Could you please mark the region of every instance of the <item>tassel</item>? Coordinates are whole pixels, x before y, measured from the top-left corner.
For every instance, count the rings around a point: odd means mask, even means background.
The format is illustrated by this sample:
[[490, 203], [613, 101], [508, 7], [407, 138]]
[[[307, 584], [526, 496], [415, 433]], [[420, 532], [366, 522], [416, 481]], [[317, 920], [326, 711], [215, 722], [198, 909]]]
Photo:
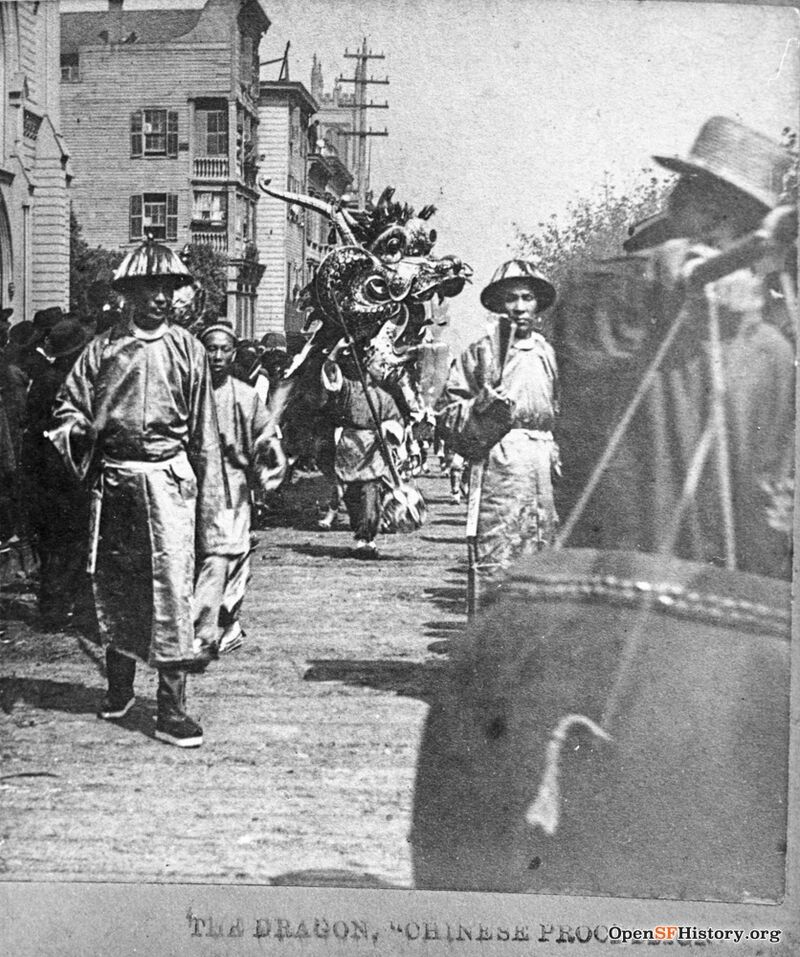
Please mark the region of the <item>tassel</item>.
[[526, 814], [526, 822], [535, 828], [538, 824], [548, 836], [552, 836], [557, 829], [560, 815], [559, 766], [560, 751], [573, 724], [581, 724], [588, 728], [594, 735], [605, 740], [610, 740], [610, 736], [596, 723], [583, 715], [571, 714], [561, 719], [552, 733], [547, 746], [544, 772], [535, 801], [530, 805]]

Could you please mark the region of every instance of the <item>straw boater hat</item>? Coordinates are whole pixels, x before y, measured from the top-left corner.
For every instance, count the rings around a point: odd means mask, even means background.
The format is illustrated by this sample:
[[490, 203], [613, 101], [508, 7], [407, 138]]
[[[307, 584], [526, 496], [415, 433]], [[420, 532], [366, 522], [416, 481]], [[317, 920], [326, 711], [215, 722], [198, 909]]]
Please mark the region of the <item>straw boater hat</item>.
[[547, 278], [536, 270], [532, 263], [522, 260], [512, 260], [501, 265], [496, 271], [487, 287], [482, 291], [480, 299], [482, 304], [487, 310], [498, 314], [504, 312], [504, 293], [511, 286], [523, 283], [529, 285], [537, 299], [536, 313], [543, 312], [552, 305], [556, 297], [556, 289]]
[[731, 119], [715, 115], [704, 124], [687, 157], [653, 156], [656, 162], [674, 172], [684, 175], [707, 174], [731, 185], [770, 208], [779, 204], [785, 180], [792, 167], [793, 159], [789, 152], [777, 142]]
[[152, 238], [148, 238], [145, 242], [126, 255], [114, 273], [112, 288], [123, 292], [144, 280], [157, 278], [176, 288], [192, 282], [193, 276], [180, 259], [170, 248], [162, 244], [154, 242]]

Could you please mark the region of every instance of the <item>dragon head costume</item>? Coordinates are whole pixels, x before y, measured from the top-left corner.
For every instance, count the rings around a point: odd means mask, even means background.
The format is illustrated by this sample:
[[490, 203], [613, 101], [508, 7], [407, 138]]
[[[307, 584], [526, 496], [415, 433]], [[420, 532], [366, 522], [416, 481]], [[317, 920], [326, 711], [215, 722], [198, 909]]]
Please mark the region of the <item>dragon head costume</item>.
[[[367, 369], [372, 380], [400, 391], [413, 409], [413, 391], [409, 379], [410, 365], [432, 319], [428, 305], [437, 296], [440, 302], [461, 292], [473, 271], [456, 256], [435, 257], [432, 252], [438, 235], [428, 223], [436, 208], [427, 205], [419, 211], [393, 200], [394, 189], [386, 188], [376, 203], [360, 209], [272, 187], [269, 180], [261, 179], [258, 186], [269, 196], [323, 215], [330, 221], [337, 242], [320, 264], [312, 280], [300, 293], [300, 307], [308, 311], [307, 328], [313, 332], [286, 372], [278, 397], [271, 400], [273, 414], [280, 418], [299, 379], [305, 382], [305, 391], [313, 394], [323, 360], [345, 339], [364, 382]], [[388, 449], [382, 441], [382, 450], [393, 479], [393, 489], [384, 502], [383, 519], [387, 526], [406, 532], [424, 523], [425, 505], [418, 491], [400, 480]]]
[[378, 382], [397, 378], [409, 358], [409, 350], [420, 343], [430, 322], [428, 302], [458, 295], [472, 276], [471, 268], [455, 256], [435, 257], [432, 252], [438, 234], [428, 223], [436, 208], [428, 204], [419, 211], [393, 200], [394, 189], [386, 188], [377, 202], [359, 210], [313, 197], [278, 189], [261, 179], [259, 186], [269, 196], [320, 213], [330, 220], [338, 242], [321, 263], [313, 279], [300, 293], [300, 307], [308, 311], [308, 327], [314, 330], [308, 348], [327, 351], [344, 336], [353, 342]]

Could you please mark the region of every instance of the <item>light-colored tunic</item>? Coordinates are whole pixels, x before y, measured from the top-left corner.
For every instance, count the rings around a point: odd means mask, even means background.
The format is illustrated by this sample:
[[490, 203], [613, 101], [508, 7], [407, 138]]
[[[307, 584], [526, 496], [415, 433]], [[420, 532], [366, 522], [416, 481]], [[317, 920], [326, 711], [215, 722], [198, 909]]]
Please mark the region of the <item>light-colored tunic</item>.
[[249, 578], [251, 512], [250, 491], [253, 480], [251, 470], [259, 455], [259, 443], [274, 434], [274, 426], [269, 418], [265, 407], [254, 388], [235, 377], [229, 375], [213, 389], [216, 406], [224, 466], [230, 498], [230, 507], [223, 510], [218, 520], [225, 537], [214, 554], [202, 556], [195, 585], [194, 603], [195, 627], [219, 640], [221, 629], [238, 618]]
[[[93, 340], [80, 356], [58, 395], [54, 415], [59, 425], [49, 435], [70, 466], [82, 477], [88, 472], [100, 510], [94, 586], [101, 635], [115, 650], [158, 666], [192, 664], [206, 655], [208, 643], [216, 637], [194, 632], [192, 608], [195, 548], [205, 554], [218, 552], [227, 540], [219, 518], [226, 504], [219, 436], [205, 351], [198, 341], [179, 326], [164, 326], [150, 334], [124, 323]], [[90, 460], [76, 462], [69, 434], [76, 424], [92, 427], [98, 434]]]
[[527, 339], [518, 339], [509, 346], [505, 364], [501, 369], [499, 331], [498, 327], [487, 336], [472, 345], [453, 363], [443, 398], [440, 422], [446, 434], [456, 434], [474, 427], [473, 409], [484, 387], [501, 388], [513, 403], [511, 430], [491, 447], [483, 462], [473, 462], [471, 496], [480, 495], [477, 505], [478, 517], [475, 538], [477, 569], [484, 579], [494, 578], [513, 561], [552, 543], [557, 522], [551, 474], [558, 460], [558, 451], [552, 433], [557, 407], [557, 369], [553, 349], [543, 336], [535, 332]]
[[213, 389], [225, 472], [227, 479], [231, 507], [224, 510], [219, 521], [226, 540], [217, 550], [217, 554], [242, 554], [250, 551], [250, 470], [257, 456], [257, 444], [272, 434], [271, 424], [264, 404], [253, 387], [231, 375]]
[[[337, 479], [344, 484], [382, 479], [389, 481], [390, 471], [382, 451], [377, 430], [370, 409], [364, 387], [359, 380], [346, 378], [338, 369], [330, 380], [323, 369], [321, 380], [337, 422], [341, 429], [336, 446], [334, 467]], [[368, 387], [377, 416], [381, 424], [401, 421], [401, 415], [393, 397], [380, 386], [370, 383]]]

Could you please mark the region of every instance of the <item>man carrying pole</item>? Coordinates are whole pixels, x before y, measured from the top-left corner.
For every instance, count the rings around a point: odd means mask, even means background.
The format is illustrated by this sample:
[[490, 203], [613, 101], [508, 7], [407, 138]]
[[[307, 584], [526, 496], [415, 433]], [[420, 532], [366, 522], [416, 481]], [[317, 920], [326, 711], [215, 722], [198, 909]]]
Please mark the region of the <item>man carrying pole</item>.
[[[782, 186], [791, 171], [792, 157], [781, 145], [727, 117], [708, 119], [686, 157], [655, 157], [657, 162], [680, 175], [668, 201], [668, 226], [674, 238], [653, 251], [646, 260], [650, 310], [639, 315], [635, 335], [600, 302], [590, 313], [596, 327], [590, 339], [597, 345], [593, 353], [585, 328], [570, 321], [581, 312], [574, 304], [564, 307], [564, 331], [556, 339], [563, 361], [562, 398], [571, 442], [565, 444], [565, 457], [578, 455], [587, 442], [606, 432], [605, 447], [560, 534], [558, 543], [659, 552], [770, 576], [789, 577], [788, 540], [769, 523], [770, 489], [788, 478], [792, 465], [794, 369], [791, 344], [774, 325], [765, 321], [767, 274], [779, 268], [795, 239], [796, 219], [792, 206], [779, 207]], [[586, 392], [585, 382], [610, 377], [613, 360], [613, 404]]]
[[514, 560], [552, 544], [557, 520], [551, 476], [558, 473], [558, 451], [552, 431], [557, 410], [557, 371], [554, 351], [542, 333], [540, 316], [555, 300], [556, 290], [529, 262], [514, 260], [500, 266], [481, 296], [482, 305], [499, 316], [498, 325], [454, 362], [444, 392], [439, 423], [452, 448], [471, 462], [466, 531], [469, 557], [468, 610], [471, 617], [478, 608], [480, 585], [499, 581], [505, 569]]
[[202, 745], [203, 729], [185, 711], [186, 677], [190, 671], [202, 671], [217, 652], [216, 619], [208, 630], [194, 629], [192, 599], [196, 552], [212, 555], [226, 544], [225, 532], [218, 522], [227, 503], [219, 438], [208, 366], [203, 346], [185, 330], [168, 322], [173, 289], [192, 280], [185, 267], [171, 249], [148, 240], [125, 258], [115, 273], [113, 286], [125, 296], [125, 316], [114, 327], [91, 342], [78, 359], [55, 402], [56, 427], [48, 434], [71, 468], [93, 485], [89, 567], [91, 571], [101, 636], [106, 646], [108, 691], [97, 716], [110, 721], [124, 717], [134, 704], [134, 682], [137, 659], [158, 670], [156, 738], [182, 748]]

